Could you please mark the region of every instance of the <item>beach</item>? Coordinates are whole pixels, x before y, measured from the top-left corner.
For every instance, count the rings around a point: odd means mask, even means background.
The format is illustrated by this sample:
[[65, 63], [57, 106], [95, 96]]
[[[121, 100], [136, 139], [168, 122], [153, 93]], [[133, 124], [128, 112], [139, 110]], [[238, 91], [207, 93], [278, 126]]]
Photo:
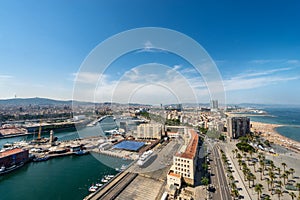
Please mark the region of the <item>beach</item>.
[[300, 143], [298, 142], [281, 135], [275, 129], [284, 125], [274, 124], [270, 124], [258, 122], [251, 122], [252, 128], [251, 126], [251, 131], [253, 132], [260, 133], [260, 136], [268, 140], [272, 143], [279, 145], [294, 151], [300, 152]]

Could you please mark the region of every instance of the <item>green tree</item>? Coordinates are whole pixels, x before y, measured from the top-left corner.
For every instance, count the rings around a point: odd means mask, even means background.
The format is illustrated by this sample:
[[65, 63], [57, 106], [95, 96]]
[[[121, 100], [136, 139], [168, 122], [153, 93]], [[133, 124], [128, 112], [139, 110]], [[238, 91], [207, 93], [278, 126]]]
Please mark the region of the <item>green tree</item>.
[[285, 169], [287, 166], [287, 164], [286, 163], [282, 163], [282, 165], [284, 169], [283, 171], [285, 171]]
[[204, 186], [205, 184], [206, 190], [209, 183], [209, 179], [206, 177], [202, 177], [201, 182]]
[[292, 168], [290, 168], [289, 171], [292, 176], [293, 179], [295, 171], [293, 168]]
[[277, 189], [275, 190], [275, 194], [279, 195], [278, 196], [278, 199], [280, 200], [281, 196], [282, 196], [282, 192], [281, 189]]
[[260, 194], [261, 194], [263, 189], [263, 185], [261, 184], [256, 184], [254, 188], [255, 191], [258, 195], [258, 200], [259, 200]]
[[281, 176], [282, 179], [283, 177], [284, 182], [284, 186], [286, 184], [286, 180], [288, 177], [288, 173], [284, 172]]

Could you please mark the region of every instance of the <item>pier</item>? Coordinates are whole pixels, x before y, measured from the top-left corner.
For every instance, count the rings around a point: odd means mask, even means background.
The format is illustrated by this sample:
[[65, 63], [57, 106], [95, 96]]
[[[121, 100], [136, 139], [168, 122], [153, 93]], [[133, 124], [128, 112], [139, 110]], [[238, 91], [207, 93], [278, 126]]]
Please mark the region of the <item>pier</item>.
[[122, 172], [111, 181], [103, 187], [98, 190], [97, 192], [93, 193], [85, 198], [84, 200], [95, 200], [99, 199], [108, 200], [116, 198], [138, 175], [139, 174], [127, 172]]

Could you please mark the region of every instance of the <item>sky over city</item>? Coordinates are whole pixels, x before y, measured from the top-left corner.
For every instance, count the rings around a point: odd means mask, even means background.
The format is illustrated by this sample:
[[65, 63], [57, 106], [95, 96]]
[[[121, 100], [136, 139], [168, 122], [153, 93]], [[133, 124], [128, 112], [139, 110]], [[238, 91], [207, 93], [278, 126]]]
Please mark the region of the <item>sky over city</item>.
[[[154, 42], [146, 39], [142, 49], [122, 55], [111, 63], [100, 75], [91, 71], [80, 72], [81, 67], [88, 56], [99, 44], [118, 33], [137, 28], [148, 27], [159, 27], [174, 30], [191, 38], [203, 47], [219, 71], [226, 96], [226, 103], [299, 104], [300, 96], [300, 11], [300, 2], [295, 0], [287, 1], [160, 1], [142, 1], [138, 0], [124, 1], [111, 0], [107, 1], [80, 0], [74, 1], [26, 1], [0, 0], [0, 99], [14, 98], [41, 97], [66, 100], [73, 99], [74, 83], [86, 84], [86, 88], [82, 88], [76, 99], [87, 101], [94, 100], [98, 102], [111, 101], [124, 103], [131, 102], [155, 104], [163, 103], [192, 102], [205, 103], [209, 102], [211, 92], [207, 87], [207, 83], [201, 73], [186, 59], [169, 51], [156, 49]], [[97, 87], [89, 87], [90, 83]]]

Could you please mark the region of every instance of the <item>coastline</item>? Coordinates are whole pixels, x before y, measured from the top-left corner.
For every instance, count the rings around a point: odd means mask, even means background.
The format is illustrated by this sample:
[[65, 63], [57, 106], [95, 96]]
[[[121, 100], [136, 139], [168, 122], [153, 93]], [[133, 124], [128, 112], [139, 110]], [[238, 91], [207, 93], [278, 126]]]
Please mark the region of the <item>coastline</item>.
[[251, 130], [253, 132], [261, 133], [260, 136], [273, 143], [284, 147], [290, 150], [295, 151], [299, 153], [300, 151], [300, 142], [298, 142], [282, 135], [276, 131], [276, 128], [284, 126], [285, 125], [275, 124], [271, 124], [259, 122], [253, 122], [252, 120], [251, 125], [252, 125]]

